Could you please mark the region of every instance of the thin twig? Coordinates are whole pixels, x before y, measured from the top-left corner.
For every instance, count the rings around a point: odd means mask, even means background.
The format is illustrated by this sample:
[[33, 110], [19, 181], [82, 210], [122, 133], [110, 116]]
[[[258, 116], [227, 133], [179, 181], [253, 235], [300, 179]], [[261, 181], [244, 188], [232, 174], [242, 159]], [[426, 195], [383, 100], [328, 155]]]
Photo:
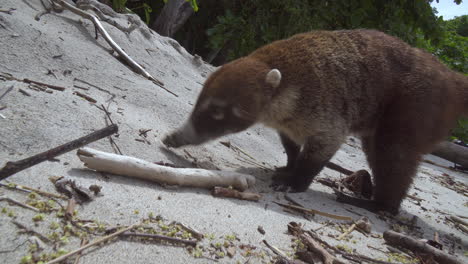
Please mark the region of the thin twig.
[[[77, 253], [77, 255], [75, 259], [74, 264], [78, 264], [82, 254], [82, 252], [78, 252], [80, 253]], [[85, 238], [84, 237], [81, 241], [80, 245], [81, 247], [84, 246], [90, 242]]]
[[242, 154], [250, 159], [246, 159], [245, 157], [240, 157], [244, 160], [240, 160], [251, 164], [262, 168], [268, 170], [272, 171], [272, 169], [260, 163], [260, 162], [250, 155], [245, 151], [239, 147], [231, 143], [229, 143], [229, 145], [222, 144], [237, 152], [238, 155]]
[[16, 252], [17, 249], [22, 246], [29, 241], [29, 239], [25, 239], [24, 241], [16, 246], [12, 249], [6, 250], [1, 250], [0, 253], [1, 254], [9, 253], [14, 252]]
[[[1, 186], [22, 191], [27, 192], [34, 192], [40, 195], [45, 196], [50, 198], [67, 199], [68, 199], [68, 197], [61, 195], [48, 192], [34, 188], [26, 186], [13, 183], [9, 182], [9, 184], [8, 185], [0, 183], [0, 187]], [[1, 169], [0, 171], [1, 173]]]
[[73, 85], [73, 87], [84, 90], [86, 90], [86, 91], [90, 89], [91, 88], [84, 87], [77, 85]]
[[60, 262], [68, 258], [69, 257], [74, 255], [88, 248], [106, 241], [118, 236], [119, 235], [132, 229], [137, 227], [142, 223], [137, 223], [122, 229], [112, 234], [105, 236], [79, 248], [59, 257], [46, 263], [47, 264], [51, 264]]
[[85, 84], [94, 88], [98, 90], [106, 93], [111, 95], [115, 95], [109, 91], [105, 89], [88, 82], [80, 79], [78, 78], [74, 78], [74, 81], [77, 81]]
[[6, 179], [8, 177], [18, 172], [33, 166], [44, 161], [49, 160], [57, 156], [83, 146], [107, 136], [111, 135], [118, 132], [118, 126], [114, 124], [85, 136], [69, 142], [52, 149], [46, 151], [22, 160], [11, 162], [7, 162], [4, 167], [0, 168], [0, 180]]
[[76, 91], [72, 94], [74, 94], [92, 103], [96, 103], [98, 101], [93, 98], [80, 92]]
[[274, 253], [283, 259], [287, 260], [288, 262], [289, 260], [289, 259], [285, 253], [284, 253], [276, 247], [270, 244], [265, 240], [265, 239], [261, 241]]
[[336, 215], [320, 211], [314, 209], [310, 209], [298, 206], [285, 204], [273, 201], [275, 203], [281, 206], [297, 210], [301, 210], [299, 211], [310, 213], [319, 215], [336, 219], [341, 220], [349, 220], [347, 221], [353, 220], [351, 217], [345, 216]]
[[[101, 103], [101, 107], [97, 106], [96, 107], [101, 110], [105, 112], [107, 118], [105, 118], [106, 125], [108, 125], [107, 119], [111, 124], [115, 124], [114, 123], [110, 116], [111, 115], [108, 109], [110, 105], [110, 103], [109, 103], [107, 108], [102, 104]], [[112, 137], [113, 136], [109, 136], [109, 141], [115, 153], [117, 153], [121, 155], [123, 155], [119, 147]], [[77, 78], [76, 80], [78, 80]]]
[[106, 90], [105, 90], [95, 85], [84, 80], [82, 80], [78, 78], [74, 78], [74, 81], [77, 81], [88, 85], [99, 90], [101, 90], [108, 91]]
[[16, 8], [9, 8], [11, 9], [7, 10], [0, 9], [0, 12], [5, 13], [11, 15], [13, 12], [14, 10], [15, 12]]
[[122, 236], [126, 236], [139, 237], [155, 239], [156, 240], [160, 240], [168, 242], [175, 243], [183, 244], [189, 246], [196, 247], [197, 243], [197, 241], [191, 240], [182, 239], [174, 237], [171, 237], [163, 235], [156, 234], [140, 233], [126, 232], [121, 234]]
[[44, 86], [54, 90], [60, 91], [64, 91], [66, 88], [60, 86], [52, 85], [36, 81], [34, 81], [26, 78], [22, 80], [22, 81], [29, 84], [31, 83]]
[[6, 197], [1, 197], [0, 195], [0, 201], [6, 201], [10, 203], [12, 203], [22, 207], [25, 208], [32, 210], [36, 212], [38, 212], [40, 211], [36, 208], [21, 202], [12, 198]]
[[468, 222], [459, 217], [452, 215], [450, 215], [449, 218], [451, 221], [459, 223], [468, 227]]
[[173, 225], [177, 225], [179, 226], [186, 231], [192, 234], [192, 236], [198, 240], [199, 240], [203, 239], [204, 235], [196, 230], [192, 228], [187, 226], [182, 223], [175, 221], [174, 221], [170, 224]]
[[120, 149], [119, 147], [113, 139], [112, 137], [109, 137], [110, 142], [112, 146], [116, 148], [117, 152], [121, 155], [123, 155], [123, 154]]
[[350, 227], [337, 238], [337, 240], [341, 240], [350, 233], [356, 228], [356, 224], [354, 222]]
[[0, 100], [8, 94], [14, 87], [13, 85], [12, 85], [8, 87], [5, 92], [1, 95], [0, 96]]
[[324, 166], [328, 168], [336, 171], [346, 175], [350, 175], [354, 172], [352, 171], [347, 169], [337, 164], [330, 161]]
[[[284, 196], [285, 199], [293, 204], [297, 206], [303, 207], [304, 209], [304, 206], [298, 202], [293, 199], [293, 198], [288, 195], [288, 193], [285, 193]], [[312, 214], [305, 212], [301, 211], [303, 216], [306, 220], [311, 221], [311, 218], [308, 216], [312, 216], [313, 218], [313, 214]]]
[[11, 222], [20, 228], [24, 230], [24, 232], [30, 233], [35, 235], [39, 237], [44, 243], [50, 243], [51, 241], [47, 237], [36, 231], [19, 222], [15, 220], [14, 220]]
[[110, 111], [109, 113], [108, 109], [105, 108], [103, 104], [101, 104], [101, 107], [97, 106], [96, 107], [101, 110], [104, 111], [108, 119], [111, 124], [115, 124], [114, 123], [110, 116]]
[[20, 88], [18, 89], [21, 94], [22, 92], [22, 94], [27, 96], [31, 96], [31, 94], [30, 94], [24, 90]]
[[424, 199], [418, 197], [413, 195], [408, 194], [407, 197], [417, 201], [418, 202], [424, 201]]

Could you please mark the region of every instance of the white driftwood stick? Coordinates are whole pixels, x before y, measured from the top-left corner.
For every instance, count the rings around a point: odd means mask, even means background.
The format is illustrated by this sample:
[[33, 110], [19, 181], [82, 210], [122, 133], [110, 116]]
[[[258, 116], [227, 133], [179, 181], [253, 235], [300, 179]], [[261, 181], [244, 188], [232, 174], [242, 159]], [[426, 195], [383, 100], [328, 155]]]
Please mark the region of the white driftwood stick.
[[253, 176], [235, 172], [210, 170], [190, 168], [175, 168], [158, 165], [150, 162], [133, 157], [104, 152], [85, 147], [78, 150], [77, 154], [81, 161], [84, 162], [86, 167], [99, 171], [111, 173], [130, 177], [134, 177], [167, 184], [194, 187], [211, 188], [217, 186], [222, 186], [226, 187], [231, 186], [242, 191], [249, 188], [255, 184], [255, 179]]

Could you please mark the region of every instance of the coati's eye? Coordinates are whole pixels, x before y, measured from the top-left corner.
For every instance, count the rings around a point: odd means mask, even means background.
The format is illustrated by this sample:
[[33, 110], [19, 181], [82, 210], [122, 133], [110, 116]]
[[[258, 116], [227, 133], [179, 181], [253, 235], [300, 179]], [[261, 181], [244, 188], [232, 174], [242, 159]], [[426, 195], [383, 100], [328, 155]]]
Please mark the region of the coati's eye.
[[220, 120], [224, 119], [225, 115], [223, 109], [220, 108], [220, 107], [216, 107], [212, 110], [211, 115], [211, 117], [215, 120]]
[[236, 106], [235, 105], [232, 109], [232, 114], [237, 117], [240, 118], [243, 116], [240, 108]]

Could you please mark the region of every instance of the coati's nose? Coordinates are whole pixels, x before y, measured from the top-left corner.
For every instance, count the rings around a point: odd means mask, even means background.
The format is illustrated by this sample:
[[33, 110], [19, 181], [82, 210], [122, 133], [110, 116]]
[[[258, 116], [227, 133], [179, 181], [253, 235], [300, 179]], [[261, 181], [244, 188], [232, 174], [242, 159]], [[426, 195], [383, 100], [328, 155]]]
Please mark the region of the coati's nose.
[[198, 144], [201, 143], [200, 137], [196, 134], [190, 121], [189, 120], [186, 124], [170, 134], [165, 137], [162, 141], [166, 146], [176, 148], [183, 146], [188, 145]]
[[166, 146], [175, 148], [179, 148], [179, 147], [191, 144], [193, 144], [191, 139], [189, 138], [187, 138], [184, 132], [185, 131], [177, 130], [170, 134], [165, 137], [162, 141]]

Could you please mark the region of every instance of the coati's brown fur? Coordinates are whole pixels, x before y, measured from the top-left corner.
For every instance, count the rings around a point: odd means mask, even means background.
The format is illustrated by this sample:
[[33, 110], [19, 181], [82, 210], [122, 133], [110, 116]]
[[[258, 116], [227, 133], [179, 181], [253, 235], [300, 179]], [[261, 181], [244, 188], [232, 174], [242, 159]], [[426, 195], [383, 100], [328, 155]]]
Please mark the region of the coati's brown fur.
[[[206, 82], [193, 112], [187, 124], [164, 140], [167, 145], [176, 147], [188, 144], [198, 144], [225, 134], [240, 131], [259, 121], [278, 131], [288, 156], [287, 168], [293, 173], [286, 184], [298, 191], [306, 191], [313, 179], [338, 149], [348, 135], [354, 134], [360, 137], [373, 175], [375, 185], [373, 199], [380, 209], [396, 212], [412, 181], [422, 155], [431, 151], [432, 147], [447, 136], [459, 116], [468, 115], [468, 78], [447, 68], [432, 55], [422, 50], [410, 46], [399, 39], [374, 30], [346, 30], [342, 31], [318, 31], [295, 35], [288, 39], [277, 41], [260, 48], [249, 55], [224, 65], [210, 76]], [[280, 73], [271, 70], [276, 68]]]

